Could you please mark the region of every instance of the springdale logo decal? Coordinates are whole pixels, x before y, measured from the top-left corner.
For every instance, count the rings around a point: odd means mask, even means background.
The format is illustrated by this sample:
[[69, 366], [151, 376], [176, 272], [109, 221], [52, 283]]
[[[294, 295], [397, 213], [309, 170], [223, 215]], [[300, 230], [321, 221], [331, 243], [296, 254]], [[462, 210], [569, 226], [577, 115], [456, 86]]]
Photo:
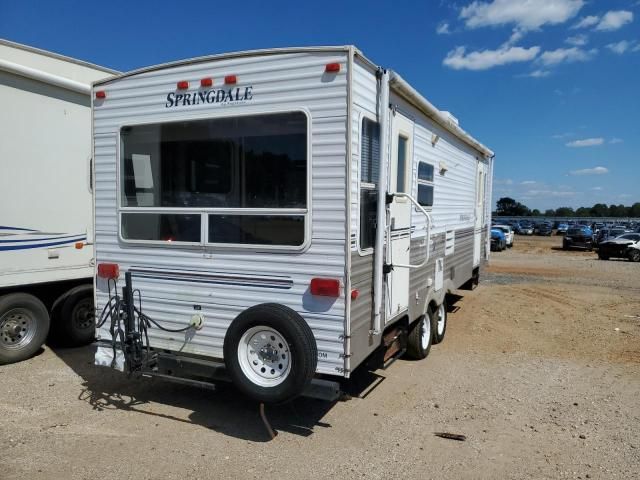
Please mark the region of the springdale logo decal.
[[254, 99], [252, 94], [253, 86], [246, 87], [238, 87], [227, 89], [215, 89], [203, 90], [191, 93], [180, 93], [172, 92], [167, 95], [166, 99], [165, 108], [196, 105], [203, 104], [231, 104], [242, 103]]

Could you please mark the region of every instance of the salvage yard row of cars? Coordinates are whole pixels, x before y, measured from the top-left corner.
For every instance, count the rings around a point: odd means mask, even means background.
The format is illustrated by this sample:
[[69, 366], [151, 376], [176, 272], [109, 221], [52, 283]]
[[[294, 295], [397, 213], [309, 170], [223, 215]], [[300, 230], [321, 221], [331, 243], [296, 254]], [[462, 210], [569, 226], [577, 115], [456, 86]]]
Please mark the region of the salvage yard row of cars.
[[640, 262], [640, 223], [633, 222], [617, 224], [592, 223], [591, 226], [575, 222], [569, 223], [555, 222], [557, 223], [543, 222], [536, 224], [526, 221], [514, 221], [491, 225], [491, 251], [500, 251], [513, 246], [514, 233], [525, 235], [538, 235], [549, 236], [553, 234], [554, 228], [557, 235], [563, 235], [562, 245], [563, 251], [575, 248], [585, 249], [589, 251], [597, 250], [598, 257], [602, 260], [608, 260], [612, 258], [624, 258], [634, 262]]

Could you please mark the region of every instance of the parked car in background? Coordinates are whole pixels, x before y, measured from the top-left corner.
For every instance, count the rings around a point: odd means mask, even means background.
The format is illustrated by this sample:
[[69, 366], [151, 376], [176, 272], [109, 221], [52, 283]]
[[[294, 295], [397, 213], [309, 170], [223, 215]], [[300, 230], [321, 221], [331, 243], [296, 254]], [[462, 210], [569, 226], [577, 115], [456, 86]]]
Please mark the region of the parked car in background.
[[582, 226], [572, 227], [568, 229], [566, 234], [563, 239], [563, 249], [567, 250], [571, 248], [584, 248], [590, 251], [593, 249], [593, 232], [590, 227]]
[[567, 223], [559, 223], [556, 231], [557, 235], [562, 235], [566, 233], [569, 227]]
[[491, 242], [490, 247], [491, 251], [503, 251], [506, 247], [506, 238], [504, 233], [502, 230], [495, 228], [491, 228]]
[[533, 235], [533, 231], [534, 231], [533, 225], [529, 224], [522, 228], [522, 234], [525, 235]]
[[511, 248], [513, 245], [514, 237], [514, 233], [511, 226], [507, 225], [501, 225], [503, 224], [499, 225], [494, 225], [493, 224], [492, 229], [499, 229], [504, 233], [505, 237], [506, 247]]
[[628, 258], [633, 261], [637, 262], [640, 261], [640, 233], [628, 233], [602, 242], [599, 246], [598, 257], [603, 260], [607, 260], [612, 257], [617, 258]]
[[536, 231], [537, 235], [546, 236], [551, 236], [553, 231], [552, 226], [550, 223], [541, 223], [536, 227]]

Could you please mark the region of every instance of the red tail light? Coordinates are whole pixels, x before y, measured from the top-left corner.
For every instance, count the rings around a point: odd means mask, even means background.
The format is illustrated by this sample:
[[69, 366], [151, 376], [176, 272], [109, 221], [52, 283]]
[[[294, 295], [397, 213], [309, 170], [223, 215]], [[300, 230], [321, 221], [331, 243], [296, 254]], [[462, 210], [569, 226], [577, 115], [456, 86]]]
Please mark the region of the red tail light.
[[189, 82], [187, 81], [181, 81], [177, 82], [177, 89], [180, 90], [185, 90], [189, 88]]
[[96, 91], [95, 94], [95, 98], [98, 99], [105, 99], [106, 97], [106, 92], [104, 91]]
[[225, 75], [224, 82], [226, 84], [236, 84], [237, 82], [237, 76], [235, 75], [227, 75], [226, 77]]
[[339, 297], [340, 295], [340, 284], [339, 280], [335, 279], [317, 278], [312, 278], [310, 285], [310, 290], [312, 295], [316, 296]]
[[108, 263], [102, 263], [98, 265], [98, 276], [102, 278], [109, 279], [117, 279], [120, 273], [118, 264]]
[[359, 290], [357, 289], [352, 289], [351, 294], [351, 300], [355, 300], [354, 301], [359, 297]]
[[340, 64], [338, 63], [328, 63], [325, 68], [325, 72], [330, 73], [338, 73], [340, 70]]
[[213, 84], [213, 79], [211, 78], [203, 78], [202, 80], [201, 78], [200, 85], [203, 87], [211, 87]]

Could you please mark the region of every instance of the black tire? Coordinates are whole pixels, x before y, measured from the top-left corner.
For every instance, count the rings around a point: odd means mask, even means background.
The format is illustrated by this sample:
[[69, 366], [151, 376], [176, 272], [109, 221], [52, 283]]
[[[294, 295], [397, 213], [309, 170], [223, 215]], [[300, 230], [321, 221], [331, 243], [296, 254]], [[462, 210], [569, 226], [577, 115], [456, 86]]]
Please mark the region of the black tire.
[[[433, 341], [433, 315], [430, 313], [432, 308], [428, 308], [427, 314], [414, 323], [407, 338], [407, 346], [406, 357], [416, 360], [420, 360], [426, 358], [429, 354]], [[424, 328], [428, 328], [430, 330], [423, 335]], [[427, 342], [426, 347], [423, 341], [423, 339]]]
[[[307, 387], [315, 374], [317, 363], [317, 346], [312, 331], [304, 319], [290, 308], [277, 304], [261, 304], [245, 310], [233, 321], [226, 334], [223, 347], [225, 364], [233, 382], [239, 390], [255, 400], [266, 403], [283, 403], [291, 400], [300, 395]], [[270, 358], [261, 358], [262, 371], [265, 372], [264, 367], [274, 373], [277, 364], [274, 359], [288, 355], [290, 363], [286, 377], [280, 383], [272, 385], [260, 384], [253, 380], [244, 372], [239, 359], [240, 355], [241, 340], [244, 344], [243, 335], [258, 327], [266, 327], [273, 330], [283, 338], [286, 345], [268, 345]], [[248, 355], [243, 365], [248, 369]], [[258, 372], [249, 375], [260, 376]], [[275, 343], [276, 338], [271, 336]]]
[[[448, 310], [446, 300], [443, 300], [443, 302], [434, 312], [434, 321], [433, 338], [432, 342], [434, 345], [441, 343], [444, 339], [446, 332], [448, 317]], [[441, 314], [443, 318], [441, 322]]]
[[601, 260], [609, 260], [609, 256], [601, 253], [598, 253], [598, 258]]
[[628, 253], [628, 257], [630, 261], [635, 262], [640, 262], [640, 249], [630, 248]]
[[29, 358], [37, 352], [45, 341], [49, 331], [50, 321], [49, 314], [46, 307], [39, 299], [32, 295], [23, 293], [14, 293], [0, 297], [0, 364], [7, 364], [17, 362]]
[[87, 286], [83, 285], [75, 288], [70, 291], [63, 302], [59, 318], [55, 319], [52, 327], [55, 331], [55, 339], [57, 344], [68, 347], [76, 347], [86, 345], [95, 340], [95, 312], [92, 286]]

